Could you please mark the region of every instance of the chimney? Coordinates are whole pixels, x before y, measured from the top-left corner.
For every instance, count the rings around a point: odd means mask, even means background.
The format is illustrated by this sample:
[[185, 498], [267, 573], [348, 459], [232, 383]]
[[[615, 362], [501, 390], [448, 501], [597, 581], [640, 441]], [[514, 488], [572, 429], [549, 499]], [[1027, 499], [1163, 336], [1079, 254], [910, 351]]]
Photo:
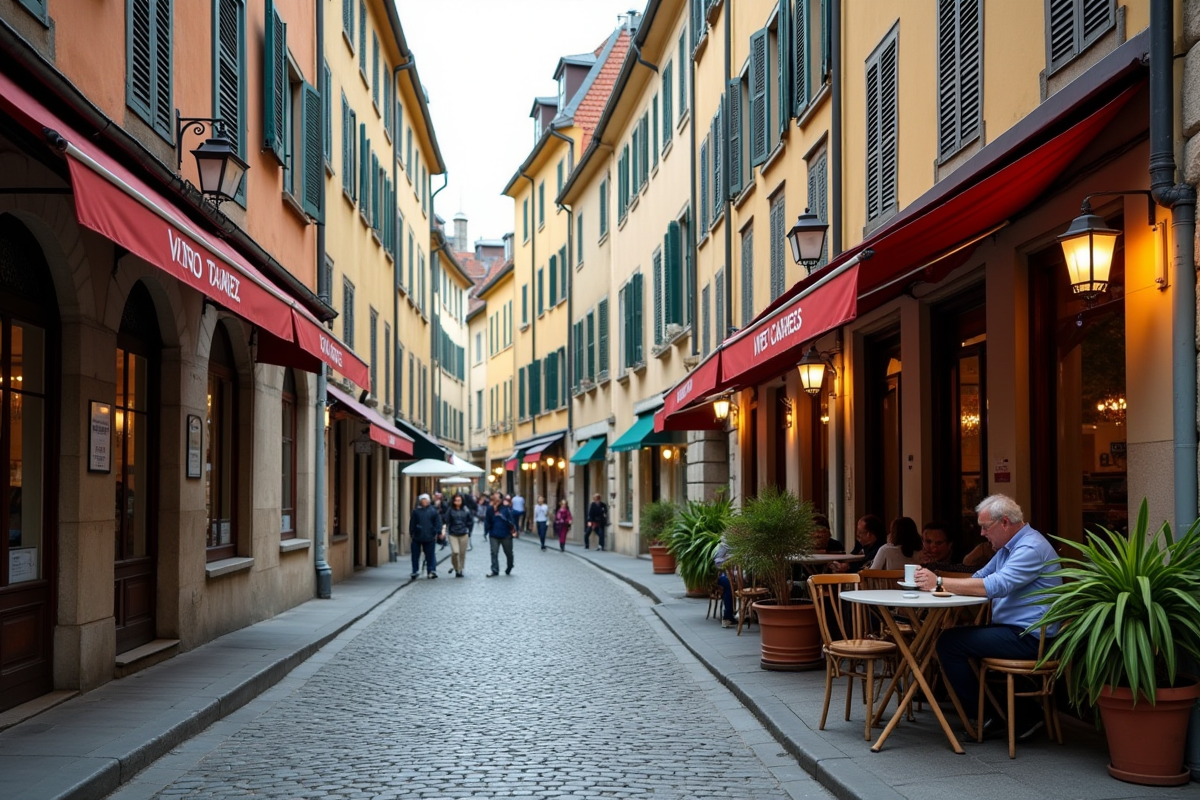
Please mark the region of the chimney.
[[454, 229], [454, 242], [453, 246], [456, 252], [469, 252], [468, 247], [468, 218], [461, 210], [453, 217]]

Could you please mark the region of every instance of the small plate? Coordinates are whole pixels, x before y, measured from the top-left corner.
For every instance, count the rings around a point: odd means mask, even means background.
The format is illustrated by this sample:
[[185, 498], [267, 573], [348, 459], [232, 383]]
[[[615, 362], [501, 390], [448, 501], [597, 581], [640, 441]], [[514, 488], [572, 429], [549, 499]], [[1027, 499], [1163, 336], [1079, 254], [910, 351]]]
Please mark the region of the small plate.
[[906, 599], [918, 599], [920, 596], [918, 592], [903, 592], [902, 597]]
[[901, 581], [897, 581], [897, 583], [900, 587], [908, 589], [917, 589], [918, 585], [915, 583], [908, 583]]

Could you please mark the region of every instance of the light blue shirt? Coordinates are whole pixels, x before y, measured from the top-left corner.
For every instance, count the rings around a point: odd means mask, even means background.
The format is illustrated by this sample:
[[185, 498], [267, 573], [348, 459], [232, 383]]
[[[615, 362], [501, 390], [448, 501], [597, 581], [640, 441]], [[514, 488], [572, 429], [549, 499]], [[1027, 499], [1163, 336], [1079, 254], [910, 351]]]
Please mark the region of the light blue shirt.
[[[987, 597], [992, 600], [992, 622], [996, 624], [1014, 625], [1025, 629], [1038, 623], [1051, 603], [1046, 599], [1033, 599], [1029, 595], [1042, 589], [1061, 584], [1061, 578], [1055, 574], [1059, 568], [1057, 564], [1050, 564], [1058, 555], [1044, 536], [1026, 524], [995, 555], [985, 566], [975, 573], [973, 577], [983, 579]], [[1052, 626], [1047, 632], [1054, 636], [1058, 626]]]
[[525, 509], [525, 499], [519, 494], [513, 496], [511, 503], [513, 511], [517, 513], [524, 513]]

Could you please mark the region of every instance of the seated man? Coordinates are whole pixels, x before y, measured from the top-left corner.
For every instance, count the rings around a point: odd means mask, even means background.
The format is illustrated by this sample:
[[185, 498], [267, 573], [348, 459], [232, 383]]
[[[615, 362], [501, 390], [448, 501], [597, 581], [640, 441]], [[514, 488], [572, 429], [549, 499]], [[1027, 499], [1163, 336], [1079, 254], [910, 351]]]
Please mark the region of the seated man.
[[922, 533], [922, 554], [925, 559], [924, 568], [940, 574], [946, 572], [973, 573], [981, 564], [971, 568], [956, 558], [957, 550], [945, 524], [933, 520], [924, 525]]
[[[954, 594], [989, 597], [992, 602], [992, 622], [988, 625], [950, 628], [942, 633], [937, 644], [937, 652], [947, 678], [968, 712], [978, 707], [978, 679], [968, 660], [989, 657], [1029, 660], [1036, 659], [1039, 645], [1039, 630], [1025, 631], [1039, 622], [1050, 603], [1030, 596], [1038, 591], [1062, 583], [1053, 560], [1058, 556], [1044, 536], [1024, 522], [1022, 509], [1014, 500], [1004, 495], [991, 495], [979, 503], [976, 510], [981, 531], [996, 552], [995, 556], [970, 578], [941, 578], [928, 569], [918, 568], [915, 581], [923, 591], [932, 591], [939, 587]], [[1019, 739], [1027, 738], [1043, 725], [1042, 714], [1017, 706], [1015, 729]], [[1000, 727], [992, 717], [982, 721], [985, 734]], [[1047, 628], [1047, 634], [1053, 636], [1055, 631]]]
[[730, 628], [736, 626], [731, 582], [728, 575], [724, 570], [724, 565], [729, 557], [729, 548], [723, 535], [714, 553], [713, 562], [719, 573], [717, 581], [722, 590], [722, 628]]
[[813, 514], [814, 529], [813, 536], [813, 553], [829, 553], [840, 554], [845, 552], [844, 544], [839, 540], [832, 538], [828, 518], [823, 514]]

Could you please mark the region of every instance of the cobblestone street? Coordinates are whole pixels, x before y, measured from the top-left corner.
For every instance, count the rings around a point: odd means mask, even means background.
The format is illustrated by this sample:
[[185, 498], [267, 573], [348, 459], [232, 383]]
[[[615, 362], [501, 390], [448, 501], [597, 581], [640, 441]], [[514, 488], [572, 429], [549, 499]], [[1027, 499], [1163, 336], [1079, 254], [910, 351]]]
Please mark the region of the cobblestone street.
[[111, 798], [231, 798], [572, 797], [737, 798], [829, 797], [723, 687], [685, 651], [649, 610], [650, 601], [574, 557], [517, 542], [514, 574], [485, 580], [487, 552], [476, 540], [464, 579], [453, 579], [444, 567], [438, 580], [420, 579], [357, 624], [265, 694], [152, 765]]

